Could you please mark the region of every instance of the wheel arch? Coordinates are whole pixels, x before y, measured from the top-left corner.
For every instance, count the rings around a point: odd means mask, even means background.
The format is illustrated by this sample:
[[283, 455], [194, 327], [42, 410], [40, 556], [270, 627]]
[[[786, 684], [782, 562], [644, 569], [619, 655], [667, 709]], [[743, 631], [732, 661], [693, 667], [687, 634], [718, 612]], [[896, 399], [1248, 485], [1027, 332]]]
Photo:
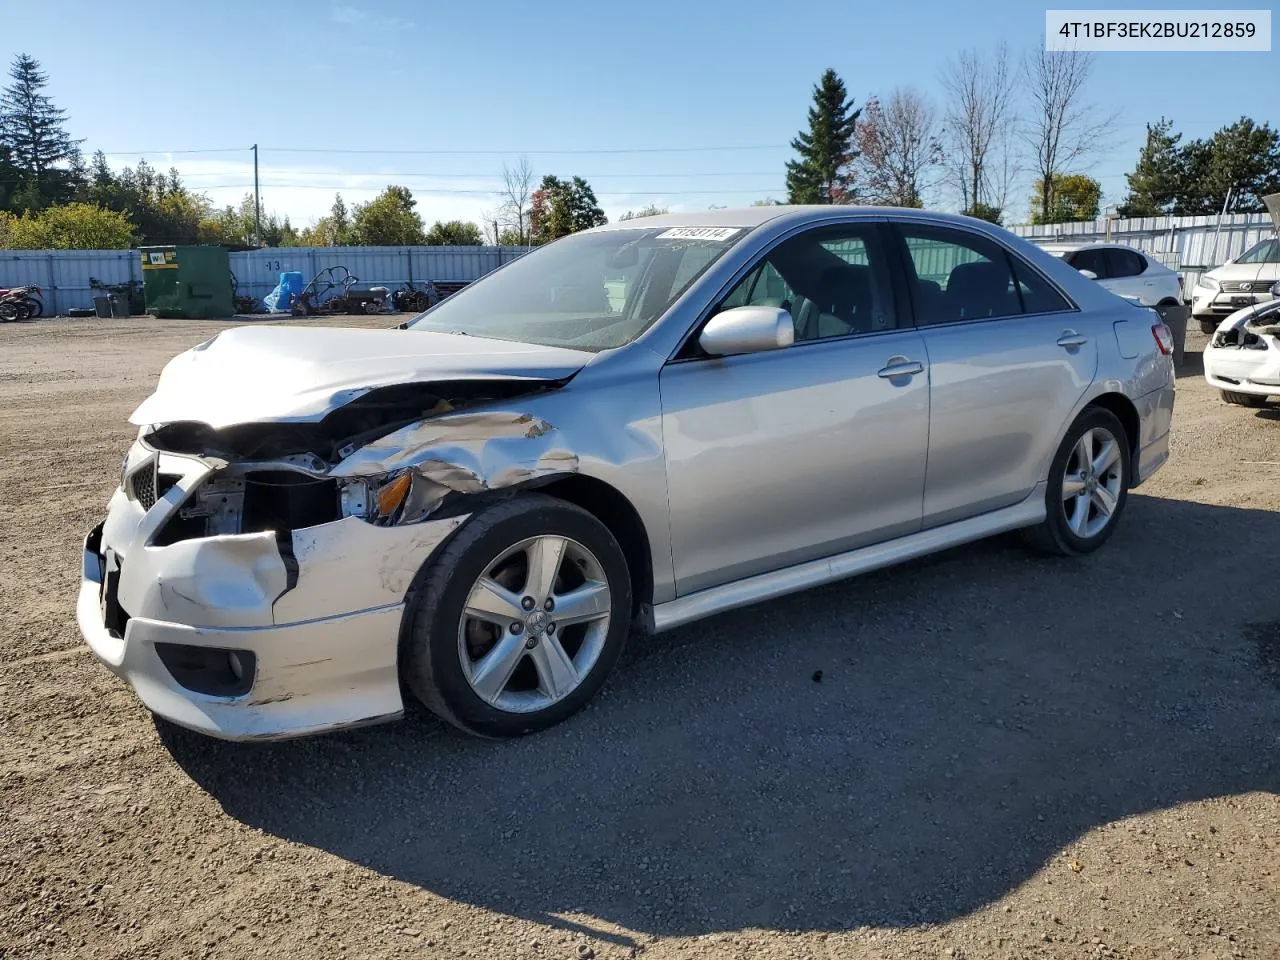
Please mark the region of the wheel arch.
[[1131, 399], [1122, 393], [1116, 392], [1105, 392], [1091, 399], [1072, 421], [1073, 422], [1086, 412], [1093, 408], [1103, 408], [1114, 414], [1120, 421], [1125, 430], [1131, 458], [1136, 458], [1141, 444], [1141, 421], [1136, 407]]
[[620, 546], [626, 559], [632, 587], [632, 616], [640, 615], [651, 605], [654, 589], [652, 550], [650, 540], [639, 512], [623, 494], [607, 482], [585, 474], [566, 474], [536, 485], [537, 491], [575, 505], [589, 512], [608, 529]]

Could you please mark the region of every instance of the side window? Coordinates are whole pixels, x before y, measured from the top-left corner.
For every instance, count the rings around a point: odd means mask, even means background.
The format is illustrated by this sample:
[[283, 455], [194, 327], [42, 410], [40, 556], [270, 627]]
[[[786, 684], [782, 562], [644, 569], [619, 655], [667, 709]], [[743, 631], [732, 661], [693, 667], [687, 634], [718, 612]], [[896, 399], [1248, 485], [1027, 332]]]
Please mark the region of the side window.
[[1011, 258], [1024, 313], [1031, 314], [1059, 312], [1073, 309], [1072, 305], [1039, 274], [1017, 258]]
[[1108, 268], [1108, 276], [1114, 278], [1122, 278], [1140, 275], [1146, 268], [1146, 262], [1138, 253], [1128, 250], [1113, 248], [1105, 251]]
[[887, 259], [876, 223], [813, 229], [784, 241], [767, 254], [760, 264], [746, 275], [722, 301], [718, 310], [747, 305], [776, 306], [791, 312], [797, 342], [877, 332], [897, 327]]
[[1098, 279], [1106, 279], [1113, 276], [1108, 267], [1108, 263], [1103, 250], [1095, 248], [1078, 251], [1072, 256], [1071, 265], [1078, 270], [1088, 270], [1094, 273]]
[[918, 325], [928, 325], [970, 320], [990, 319], [1070, 309], [1070, 304], [1032, 268], [1009, 255], [1003, 247], [988, 238], [965, 231], [948, 228], [902, 223], [897, 228], [904, 241], [912, 269], [909, 277]]

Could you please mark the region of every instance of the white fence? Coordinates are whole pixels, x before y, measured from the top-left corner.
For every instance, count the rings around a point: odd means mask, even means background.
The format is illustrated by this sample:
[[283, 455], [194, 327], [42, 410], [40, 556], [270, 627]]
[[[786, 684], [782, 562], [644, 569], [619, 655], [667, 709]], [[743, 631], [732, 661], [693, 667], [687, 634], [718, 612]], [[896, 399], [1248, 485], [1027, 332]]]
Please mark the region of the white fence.
[[1238, 256], [1251, 246], [1276, 233], [1275, 226], [1267, 213], [1179, 217], [1163, 217], [1088, 221], [1046, 225], [1019, 225], [1011, 227], [1011, 231], [1034, 242], [1042, 243], [1052, 241], [1121, 243], [1142, 250], [1183, 276], [1185, 289], [1189, 292], [1201, 273]]
[[[274, 248], [230, 253], [230, 266], [240, 293], [262, 298], [274, 288], [282, 271], [300, 270], [308, 280], [325, 267], [344, 265], [366, 285], [383, 285], [394, 289], [434, 281], [472, 281], [527, 252], [527, 247], [466, 247], [418, 246], [410, 247], [356, 247]], [[94, 288], [142, 280], [138, 250], [64, 251], [0, 251], [0, 288], [34, 283], [43, 289], [46, 314], [65, 314], [70, 307], [93, 307]]]
[[[308, 280], [325, 267], [344, 265], [365, 284], [396, 288], [433, 281], [471, 281], [527, 252], [524, 247], [349, 247], [275, 248], [231, 253], [229, 262], [240, 292], [260, 299], [273, 289], [281, 271], [300, 270]], [[1200, 273], [1233, 258], [1258, 241], [1276, 233], [1267, 214], [1235, 214], [1223, 216], [1169, 217], [1081, 222], [1040, 226], [1016, 225], [1011, 231], [1035, 242], [1062, 240], [1081, 242], [1102, 241], [1123, 243], [1141, 249], [1183, 275], [1186, 290], [1190, 290]], [[137, 250], [99, 251], [0, 251], [0, 288], [34, 283], [44, 289], [46, 313], [64, 313], [71, 307], [92, 307], [93, 287], [141, 280], [140, 259]]]

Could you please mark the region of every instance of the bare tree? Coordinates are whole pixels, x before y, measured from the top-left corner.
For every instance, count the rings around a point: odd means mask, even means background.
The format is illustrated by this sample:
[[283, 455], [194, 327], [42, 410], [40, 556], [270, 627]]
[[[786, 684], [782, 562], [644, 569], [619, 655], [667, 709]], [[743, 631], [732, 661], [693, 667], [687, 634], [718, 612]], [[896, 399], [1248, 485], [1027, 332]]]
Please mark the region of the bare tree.
[[1023, 74], [1032, 106], [1023, 134], [1033, 155], [1037, 175], [1042, 185], [1039, 194], [1041, 218], [1047, 219], [1053, 205], [1055, 177], [1067, 172], [1091, 151], [1097, 151], [1114, 124], [1116, 113], [1103, 114], [1096, 105], [1085, 100], [1085, 88], [1093, 66], [1092, 54], [1078, 50], [1050, 51], [1039, 49], [1027, 57], [1023, 65]]
[[945, 142], [951, 178], [960, 193], [963, 210], [972, 212], [981, 206], [1003, 207], [1012, 179], [1017, 176], [1016, 162], [1012, 154], [1009, 134], [1014, 118], [1015, 72], [1011, 69], [1007, 47], [1000, 43], [988, 56], [973, 48], [962, 51], [944, 65], [940, 81], [946, 92], [945, 122]]
[[861, 155], [859, 161], [864, 173], [865, 189], [873, 202], [902, 207], [922, 207], [924, 192], [936, 184], [936, 178], [931, 175], [941, 160], [942, 153], [937, 116], [933, 106], [915, 89], [897, 87], [883, 104], [876, 97], [869, 101], [859, 126], [858, 143]]
[[506, 226], [514, 230], [521, 245], [529, 243], [529, 215], [535, 177], [527, 157], [522, 156], [516, 166], [511, 167], [504, 163], [503, 170], [502, 208]]

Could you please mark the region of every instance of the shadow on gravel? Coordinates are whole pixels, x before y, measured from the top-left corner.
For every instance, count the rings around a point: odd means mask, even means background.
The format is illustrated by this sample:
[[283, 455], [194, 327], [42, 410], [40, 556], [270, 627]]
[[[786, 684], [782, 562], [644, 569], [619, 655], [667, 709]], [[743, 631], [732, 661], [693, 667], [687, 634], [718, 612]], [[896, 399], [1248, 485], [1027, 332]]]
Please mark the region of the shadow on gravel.
[[401, 724], [276, 745], [227, 745], [163, 726], [160, 733], [183, 768], [235, 818], [290, 841], [311, 845], [451, 899], [627, 943], [619, 937], [554, 916], [573, 912], [648, 934], [694, 934], [753, 926], [805, 930], [947, 922], [999, 899], [1049, 863], [1051, 880], [1066, 846], [1091, 828], [1178, 803], [1280, 787], [1280, 692], [1273, 685], [1280, 602], [1264, 552], [1280, 538], [1280, 514], [1134, 496], [1113, 543], [1097, 555], [1079, 560], [1038, 559], [1008, 539], [986, 542], [892, 570], [737, 612], [649, 641], [637, 639], [623, 668], [593, 709], [545, 734], [506, 744], [468, 739], [418, 714]]

